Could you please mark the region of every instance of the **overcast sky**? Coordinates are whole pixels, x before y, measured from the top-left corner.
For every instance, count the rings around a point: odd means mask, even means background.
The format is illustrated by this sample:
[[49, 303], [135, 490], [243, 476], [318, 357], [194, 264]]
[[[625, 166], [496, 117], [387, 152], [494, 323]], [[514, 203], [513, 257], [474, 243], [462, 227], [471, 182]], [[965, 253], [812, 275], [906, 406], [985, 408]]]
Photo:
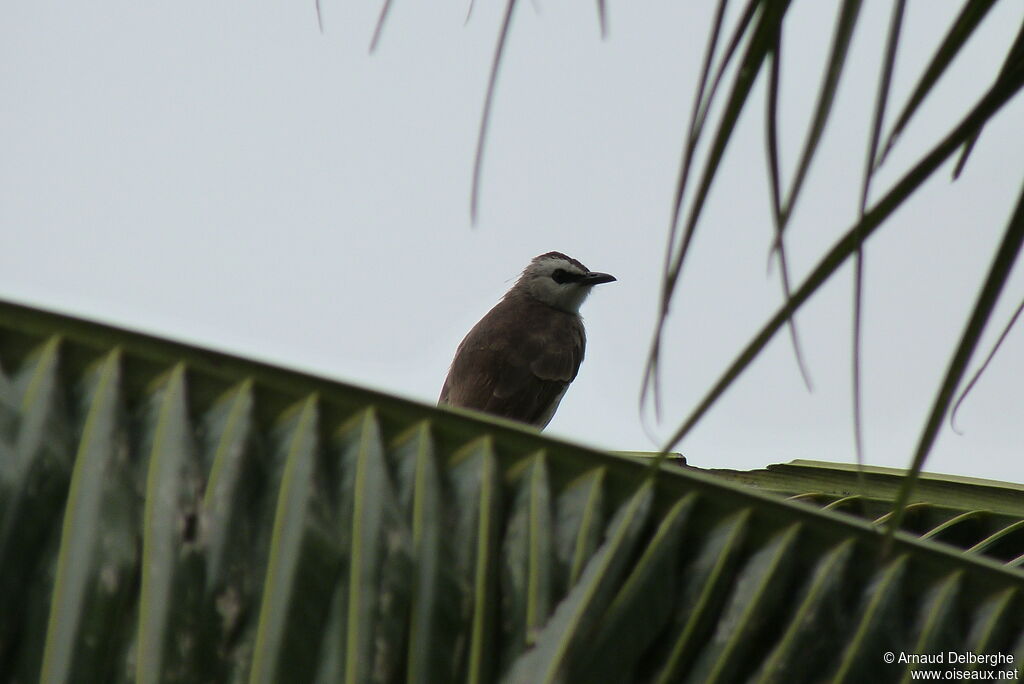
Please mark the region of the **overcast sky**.
[[[638, 415], [638, 392], [652, 330], [675, 176], [714, 2], [609, 2], [609, 38], [601, 41], [594, 3], [519, 2], [497, 93], [487, 147], [478, 226], [471, 228], [468, 209], [474, 145], [503, 4], [479, 2], [465, 26], [465, 2], [395, 3], [376, 54], [367, 52], [380, 4], [322, 0], [324, 34], [318, 32], [313, 2], [176, 2], [4, 3], [0, 16], [0, 210], [0, 297], [218, 349], [433, 403], [461, 336], [497, 301], [532, 256], [558, 249], [620, 280], [598, 288], [583, 308], [589, 339], [586, 362], [549, 427], [556, 436], [608, 449], [654, 450]], [[867, 245], [864, 360], [866, 457], [870, 464], [905, 467], [1022, 184], [1024, 98], [1018, 97], [986, 128], [960, 181], [951, 184], [949, 165]], [[664, 375], [665, 417], [654, 433], [664, 440], [782, 300], [776, 271], [765, 271], [771, 235], [763, 142], [764, 79], [743, 116], [699, 229], [667, 329]], [[815, 391], [806, 391], [783, 333], [679, 447], [694, 465], [748, 469], [794, 458], [853, 461], [850, 388], [851, 270], [848, 266], [797, 317]], [[890, 2], [866, 2], [834, 114], [788, 235], [791, 264], [797, 282], [852, 222]], [[944, 427], [926, 470], [1024, 482], [1024, 329], [1015, 331], [960, 413], [961, 437]], [[1020, 3], [1001, 2], [902, 139], [876, 186], [881, 190], [956, 122], [989, 83], [1021, 23]], [[790, 178], [831, 38], [835, 4], [797, 1], [786, 23], [781, 121], [784, 173]], [[910, 3], [894, 81], [895, 107], [901, 104], [959, 7], [951, 3]], [[1018, 266], [980, 349], [984, 355], [1024, 294], [1024, 276]]]

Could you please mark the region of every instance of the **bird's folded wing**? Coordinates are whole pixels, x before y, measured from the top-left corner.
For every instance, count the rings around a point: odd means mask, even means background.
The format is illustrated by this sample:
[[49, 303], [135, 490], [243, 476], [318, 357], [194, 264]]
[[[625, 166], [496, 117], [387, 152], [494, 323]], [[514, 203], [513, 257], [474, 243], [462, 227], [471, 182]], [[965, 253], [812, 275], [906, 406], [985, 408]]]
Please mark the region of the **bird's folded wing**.
[[[529, 333], [523, 334], [523, 326], [515, 330], [489, 330], [481, 326], [471, 332], [460, 346], [441, 395], [441, 402], [480, 410], [515, 420], [535, 424], [546, 424], [570, 382], [575, 378], [583, 358], [585, 342], [583, 329], [576, 318], [554, 318], [554, 325], [542, 326], [525, 326]], [[458, 382], [450, 381], [457, 376]]]
[[486, 410], [518, 420], [535, 424], [541, 421], [546, 423], [568, 385], [576, 376], [581, 360], [582, 346], [573, 340], [573, 344], [551, 344], [550, 338], [540, 335], [528, 337], [521, 345], [503, 350], [497, 365], [502, 367], [493, 388]]

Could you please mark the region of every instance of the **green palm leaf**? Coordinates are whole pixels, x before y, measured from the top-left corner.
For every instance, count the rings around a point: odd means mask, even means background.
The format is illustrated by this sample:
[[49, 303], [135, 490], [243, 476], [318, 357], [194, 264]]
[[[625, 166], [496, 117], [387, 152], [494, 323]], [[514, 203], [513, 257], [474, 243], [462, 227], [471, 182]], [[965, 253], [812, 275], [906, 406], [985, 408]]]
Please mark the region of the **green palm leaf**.
[[[664, 468], [551, 440], [528, 428], [413, 403], [338, 383], [9, 304], [0, 304], [0, 387], [3, 391], [0, 577], [0, 677], [6, 680], [313, 681], [662, 681], [861, 681], [868, 676], [894, 682], [908, 671], [880, 660], [883, 651], [945, 650], [1020, 653], [1024, 645], [1024, 574], [1012, 560], [1024, 556], [1020, 505], [1008, 485], [989, 512], [965, 510], [980, 485], [922, 479], [937, 502], [927, 515], [908, 515], [886, 558], [880, 520], [890, 510], [902, 476], [867, 472], [859, 510], [848, 493], [856, 471], [800, 466], [743, 474]], [[779, 497], [816, 493], [818, 507]], [[964, 497], [957, 504], [941, 492], [951, 487]]]

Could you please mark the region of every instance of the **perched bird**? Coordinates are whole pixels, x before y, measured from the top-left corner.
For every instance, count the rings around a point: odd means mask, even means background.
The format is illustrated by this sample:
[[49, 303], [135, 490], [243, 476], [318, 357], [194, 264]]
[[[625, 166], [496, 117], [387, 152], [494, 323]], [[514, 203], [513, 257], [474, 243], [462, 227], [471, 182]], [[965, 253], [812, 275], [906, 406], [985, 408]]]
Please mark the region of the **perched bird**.
[[533, 259], [510, 290], [469, 332], [459, 346], [442, 389], [438, 403], [474, 409], [543, 428], [549, 423], [566, 390], [577, 374], [585, 353], [585, 330], [578, 310], [594, 285], [615, 281], [612, 275], [591, 271], [578, 261], [558, 252], [549, 252]]

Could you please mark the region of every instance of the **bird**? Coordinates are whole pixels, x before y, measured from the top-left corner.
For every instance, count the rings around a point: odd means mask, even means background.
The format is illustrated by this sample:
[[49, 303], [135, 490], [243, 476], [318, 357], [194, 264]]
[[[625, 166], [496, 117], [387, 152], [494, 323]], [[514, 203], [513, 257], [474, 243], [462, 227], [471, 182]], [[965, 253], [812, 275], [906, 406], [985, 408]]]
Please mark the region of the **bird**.
[[579, 310], [595, 285], [617, 281], [611, 274], [591, 271], [580, 262], [560, 252], [553, 251], [534, 257], [507, 293], [468, 333], [458, 347], [441, 391], [438, 404], [473, 409], [543, 429], [551, 420], [569, 385], [576, 377], [584, 357], [586, 342], [584, 326]]

